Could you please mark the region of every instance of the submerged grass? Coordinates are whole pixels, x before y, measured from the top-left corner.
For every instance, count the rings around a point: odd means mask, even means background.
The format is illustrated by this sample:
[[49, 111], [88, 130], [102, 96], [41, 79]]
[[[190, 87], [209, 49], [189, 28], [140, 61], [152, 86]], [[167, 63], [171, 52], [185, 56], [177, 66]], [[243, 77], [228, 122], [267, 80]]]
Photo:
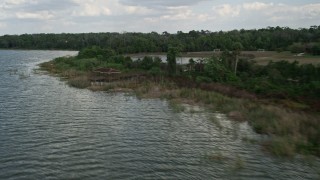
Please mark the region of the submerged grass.
[[[197, 102], [201, 102], [212, 106], [214, 111], [219, 111], [228, 114], [233, 112], [237, 112], [236, 114], [242, 115], [246, 119], [256, 132], [272, 136], [270, 142], [265, 144], [265, 147], [271, 152], [276, 155], [287, 156], [292, 156], [297, 152], [307, 154], [311, 153], [319, 156], [320, 151], [319, 146], [320, 134], [319, 115], [309, 115], [303, 112], [294, 112], [290, 110], [270, 105], [260, 104], [262, 103], [247, 100], [228, 97], [222, 95], [218, 93], [199, 90], [200, 89], [182, 89], [179, 97], [193, 99]], [[234, 116], [230, 118], [237, 119]]]
[[224, 128], [223, 127], [220, 122], [216, 117], [212, 116], [210, 119], [214, 124], [220, 131]]
[[239, 156], [237, 155], [235, 159], [234, 170], [238, 170], [246, 168], [245, 167], [245, 163], [244, 159], [243, 159]]
[[282, 157], [289, 157], [294, 156], [294, 155], [296, 152], [295, 142], [292, 142], [292, 138], [288, 137], [272, 137], [274, 138], [270, 141], [264, 143], [265, 148], [274, 155]]
[[81, 77], [76, 77], [68, 79], [68, 81], [67, 81], [70, 86], [83, 89], [85, 88], [89, 88], [87, 87], [91, 86], [91, 82], [88, 80], [86, 76], [79, 76]]
[[168, 102], [170, 103], [169, 104], [173, 111], [177, 113], [185, 111], [186, 108], [180, 103], [176, 101], [172, 100]]

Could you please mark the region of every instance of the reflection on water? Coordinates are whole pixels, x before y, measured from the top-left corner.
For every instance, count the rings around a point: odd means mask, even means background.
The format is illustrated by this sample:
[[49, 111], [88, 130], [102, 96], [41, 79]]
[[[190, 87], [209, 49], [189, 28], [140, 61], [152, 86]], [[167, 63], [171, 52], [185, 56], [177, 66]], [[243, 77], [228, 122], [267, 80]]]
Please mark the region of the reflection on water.
[[[75, 52], [41, 51], [0, 51], [0, 179], [42, 179], [46, 178], [55, 179], [315, 179], [319, 178], [320, 160], [315, 158], [297, 158], [291, 160], [271, 157], [264, 153], [260, 146], [253, 142], [263, 138], [253, 132], [247, 123], [231, 122], [224, 114], [208, 112], [200, 107], [186, 106], [185, 111], [178, 113], [172, 109], [167, 101], [144, 99], [140, 100], [129, 94], [121, 94], [97, 92], [72, 88], [67, 86], [57, 78], [33, 72], [36, 64], [58, 56], [77, 53]], [[26, 74], [26, 78], [19, 78], [21, 73]]]

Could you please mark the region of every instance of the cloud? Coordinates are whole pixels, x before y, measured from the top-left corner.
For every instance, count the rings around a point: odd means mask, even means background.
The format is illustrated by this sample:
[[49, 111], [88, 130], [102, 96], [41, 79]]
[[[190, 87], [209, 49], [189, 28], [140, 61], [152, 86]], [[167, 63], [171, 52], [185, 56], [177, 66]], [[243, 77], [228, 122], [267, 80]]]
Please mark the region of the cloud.
[[214, 6], [212, 9], [221, 17], [234, 17], [239, 16], [241, 10], [241, 6], [237, 5], [233, 6], [229, 4], [222, 4], [224, 5]]
[[311, 4], [305, 5], [301, 7], [301, 11], [304, 15], [304, 17], [309, 18], [319, 18], [320, 14], [320, 3], [316, 4]]
[[46, 20], [58, 17], [63, 14], [65, 15], [63, 12], [77, 5], [72, 1], [74, 0], [54, 0], [56, 1], [48, 0], [6, 0], [0, 4], [0, 14], [2, 19], [10, 19], [11, 21], [15, 19], [29, 19]]
[[276, 4], [271, 2], [272, 3], [255, 2], [236, 4], [233, 5], [231, 4], [224, 4], [217, 6], [212, 6], [216, 16], [220, 18], [226, 18], [230, 17], [237, 18], [243, 17], [241, 21], [247, 21], [243, 19], [249, 20], [257, 18], [264, 19], [264, 21], [274, 22], [278, 22], [293, 21], [304, 19], [311, 19], [320, 18], [320, 3], [300, 5], [285, 4], [281, 3]]
[[172, 6], [165, 8], [160, 16], [149, 17], [145, 17], [144, 19], [146, 22], [153, 23], [165, 23], [169, 21], [179, 22], [183, 22], [188, 21], [188, 23], [190, 23], [196, 21], [206, 21], [211, 18], [210, 17], [208, 14], [202, 13], [199, 14], [194, 12], [191, 7], [185, 6], [177, 6], [171, 7]]
[[5, 0], [4, 3], [9, 4], [15, 4], [15, 5], [24, 3], [28, 0]]
[[27, 12], [20, 12], [16, 13], [16, 17], [19, 19], [33, 19], [46, 20], [51, 19], [55, 16], [53, 14], [47, 11], [42, 11], [40, 12], [33, 13]]
[[7, 26], [7, 24], [5, 23], [0, 22], [0, 30], [2, 28], [6, 28]]
[[144, 15], [148, 14], [152, 12], [152, 10], [145, 7], [137, 6], [124, 6], [125, 12], [129, 14], [137, 14]]
[[56, 10], [60, 10], [69, 8], [75, 5], [77, 5], [72, 1], [74, 0], [54, 0], [56, 1], [50, 0], [5, 0], [4, 2], [0, 3], [0, 8], [3, 7], [4, 9], [11, 10], [16, 10], [33, 11]]
[[160, 19], [169, 20], [184, 20], [189, 19], [194, 15], [189, 7], [185, 6], [179, 6], [177, 7], [167, 7], [168, 12], [167, 13], [167, 14], [160, 17]]
[[293, 21], [303, 19], [319, 19], [320, 17], [320, 3], [316, 3], [318, 4], [309, 4], [298, 6], [291, 5], [285, 4], [279, 4], [273, 5], [273, 6], [266, 9], [262, 12], [261, 13], [265, 14], [266, 18], [267, 18], [271, 21], [275, 22], [288, 21]]
[[19, 7], [21, 9], [31, 11], [55, 11], [60, 12], [66, 10], [71, 9], [78, 6], [79, 5], [72, 0], [32, 0], [30, 1], [26, 1], [29, 3], [24, 3], [23, 5]]
[[243, 8], [246, 10], [261, 10], [269, 8], [273, 6], [275, 4], [271, 3], [266, 4], [268, 3], [257, 2], [254, 2], [250, 3], [245, 3], [243, 4]]
[[141, 6], [154, 8], [157, 7], [166, 7], [183, 6], [189, 6], [197, 4], [206, 1], [210, 1], [208, 0], [171, 0], [119, 0], [120, 3], [124, 5], [128, 5]]
[[111, 14], [111, 10], [107, 7], [101, 7], [94, 4], [91, 4], [87, 3], [80, 6], [82, 7], [77, 10], [73, 11], [73, 16], [94, 16], [109, 15]]
[[26, 0], [4, 0], [1, 4], [0, 2], [0, 7], [10, 8], [10, 7], [26, 3], [28, 1]]

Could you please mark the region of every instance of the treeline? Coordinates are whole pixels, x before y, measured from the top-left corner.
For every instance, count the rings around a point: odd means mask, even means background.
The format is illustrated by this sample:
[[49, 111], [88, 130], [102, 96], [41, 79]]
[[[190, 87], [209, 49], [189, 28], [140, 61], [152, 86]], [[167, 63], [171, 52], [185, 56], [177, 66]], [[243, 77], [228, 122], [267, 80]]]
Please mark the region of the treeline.
[[293, 29], [286, 27], [270, 27], [261, 29], [245, 30], [244, 29], [225, 32], [221, 31], [217, 32], [203, 31], [191, 31], [186, 33], [179, 31], [173, 34], [166, 32], [160, 34], [156, 32], [146, 33], [132, 33], [128, 32], [122, 33], [91, 33], [69, 34], [65, 33], [61, 34], [36, 34], [8, 35], [0, 36], [0, 48], [7, 49], [50, 49], [73, 50], [80, 50], [87, 47], [97, 46], [103, 48], [107, 48], [115, 50], [119, 54], [128, 53], [151, 52], [167, 52], [169, 45], [177, 47], [184, 52], [207, 51], [211, 51], [215, 49], [226, 50], [231, 50], [234, 42], [240, 42], [243, 46], [243, 50], [256, 50], [261, 49], [273, 51], [282, 51], [289, 50], [296, 53], [300, 53], [304, 52], [316, 55], [320, 55], [320, 26], [312, 26], [309, 28]]

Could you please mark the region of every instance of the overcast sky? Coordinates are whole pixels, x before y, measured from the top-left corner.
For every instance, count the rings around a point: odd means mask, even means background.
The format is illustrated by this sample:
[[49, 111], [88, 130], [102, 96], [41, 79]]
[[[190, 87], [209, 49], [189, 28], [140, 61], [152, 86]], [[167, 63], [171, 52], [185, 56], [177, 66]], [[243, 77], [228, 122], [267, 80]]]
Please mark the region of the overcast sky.
[[308, 27], [312, 25], [320, 25], [320, 0], [270, 0], [272, 1], [260, 0], [253, 1], [249, 0], [207, 0], [0, 0], [0, 35], [9, 34], [40, 33], [69, 33], [92, 32], [148, 32], [155, 31], [160, 33], [166, 31], [173, 33], [179, 31], [188, 32], [191, 30], [205, 30], [216, 31], [223, 30], [264, 28], [270, 26], [287, 26], [293, 28]]

